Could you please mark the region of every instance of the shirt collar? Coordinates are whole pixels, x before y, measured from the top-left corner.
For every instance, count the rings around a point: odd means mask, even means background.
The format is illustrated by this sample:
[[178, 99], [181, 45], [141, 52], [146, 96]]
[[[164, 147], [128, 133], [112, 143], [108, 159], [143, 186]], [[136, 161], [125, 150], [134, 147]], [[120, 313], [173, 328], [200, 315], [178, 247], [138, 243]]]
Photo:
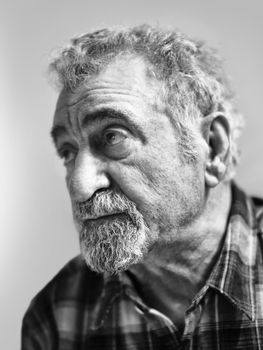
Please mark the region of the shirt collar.
[[226, 231], [224, 244], [219, 258], [207, 282], [206, 287], [210, 287], [215, 289], [221, 293], [231, 301], [234, 305], [247, 314], [250, 319], [254, 320], [256, 311], [255, 298], [254, 275], [256, 259], [257, 227], [255, 216], [255, 210], [252, 200], [234, 184], [232, 184], [232, 202], [227, 229]]

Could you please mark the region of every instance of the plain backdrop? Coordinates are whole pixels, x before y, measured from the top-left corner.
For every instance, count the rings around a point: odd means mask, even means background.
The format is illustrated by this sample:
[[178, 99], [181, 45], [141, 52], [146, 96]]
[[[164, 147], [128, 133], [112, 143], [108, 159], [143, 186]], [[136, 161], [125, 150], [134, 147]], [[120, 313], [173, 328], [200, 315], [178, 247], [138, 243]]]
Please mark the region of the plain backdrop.
[[263, 149], [262, 120], [263, 86], [263, 46], [262, 37], [263, 29], [262, 12], [263, 8], [261, 0], [221, 0], [145, 1], [141, 0], [69, 1], [65, 0], [41, 1], [33, 0], [11, 1], [1, 2], [0, 15], [0, 119], [0, 152], [1, 158], [0, 184], [1, 188], [0, 203], [1, 233], [0, 256], [0, 349], [20, 349], [20, 330], [22, 317], [31, 299], [69, 259], [78, 253], [78, 238], [72, 223], [70, 205], [64, 182], [64, 170], [54, 151], [49, 135], [57, 94], [48, 84], [45, 73], [49, 58], [53, 49], [67, 42], [70, 37], [100, 27], [117, 24], [138, 24], [144, 22], [157, 23], [177, 27], [189, 34], [209, 41], [211, 45], [219, 48], [226, 61], [226, 69], [232, 78], [234, 87], [238, 94], [238, 106], [245, 116], [247, 123], [246, 129], [241, 141], [243, 155], [237, 178], [238, 183], [250, 193], [263, 196], [262, 180], [263, 170], [262, 153]]

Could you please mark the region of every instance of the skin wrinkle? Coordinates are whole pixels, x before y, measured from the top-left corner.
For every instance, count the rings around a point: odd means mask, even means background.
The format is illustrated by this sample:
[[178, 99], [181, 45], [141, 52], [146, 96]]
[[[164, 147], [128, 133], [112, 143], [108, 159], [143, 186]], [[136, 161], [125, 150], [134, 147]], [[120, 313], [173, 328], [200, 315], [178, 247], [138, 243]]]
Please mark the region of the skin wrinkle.
[[[147, 166], [148, 157], [143, 160], [137, 159], [137, 166], [132, 169], [135, 175], [137, 171], [143, 164], [143, 171], [139, 171], [137, 176], [130, 174], [128, 175], [131, 179], [131, 175], [134, 179], [138, 178], [136, 181], [140, 183], [143, 189], [140, 196], [144, 195], [148, 192], [148, 197], [155, 201], [154, 197], [162, 194], [158, 190], [160, 181], [164, 182], [161, 175], [160, 177], [155, 171], [156, 165], [159, 161], [159, 155], [163, 153], [164, 157], [167, 151], [161, 148], [158, 151], [154, 149], [158, 146], [159, 141], [157, 141], [154, 147], [149, 146], [149, 150], [152, 148], [154, 152], [152, 152], [152, 160], [156, 160], [152, 165], [150, 161]], [[155, 112], [155, 118], [162, 120], [162, 123], [158, 123], [158, 127], [154, 124], [148, 124], [148, 132], [155, 134], [159, 137], [161, 143], [163, 138], [167, 137], [166, 127], [170, 128], [170, 123], [166, 116], [159, 116], [158, 118]], [[77, 119], [79, 120], [77, 109], [74, 108], [74, 114], [72, 108], [71, 112], [72, 124], [74, 119], [77, 115]], [[151, 108], [152, 104], [147, 102], [147, 109]], [[172, 228], [172, 225], [167, 222], [166, 225]], [[146, 192], [145, 191], [146, 188], [151, 188], [151, 190]], [[154, 221], [157, 221], [156, 214], [151, 216], [156, 218]], [[121, 187], [125, 193], [126, 189]], [[142, 95], [141, 100], [145, 101]], [[119, 176], [117, 172], [115, 171], [116, 176]], [[86, 85], [84, 90], [86, 95]], [[155, 179], [154, 177], [153, 173], [156, 173]], [[133, 167], [130, 165], [129, 170]], [[100, 79], [99, 75], [96, 79]], [[176, 144], [176, 140], [172, 141]], [[167, 160], [167, 164], [171, 161]], [[158, 213], [160, 209], [156, 209]], [[159, 213], [157, 216], [162, 216]], [[165, 188], [167, 187], [164, 185], [162, 186]], [[161, 225], [164, 226], [165, 222]], [[128, 168], [126, 173], [128, 174]], [[170, 190], [167, 188], [167, 192]], [[147, 212], [143, 211], [145, 214]], [[158, 130], [158, 133], [155, 131]], [[113, 171], [110, 172], [113, 174]], [[160, 230], [163, 231], [163, 228]], [[184, 207], [185, 205], [181, 206]]]
[[[233, 94], [229, 86], [228, 80], [222, 69], [222, 61], [215, 49], [210, 48], [203, 42], [189, 38], [182, 33], [175, 31], [152, 27], [147, 24], [132, 28], [120, 27], [102, 30], [94, 35], [89, 33], [73, 39], [70, 45], [60, 52], [60, 56], [53, 61], [50, 68], [57, 73], [60, 81], [66, 87], [74, 91], [85, 79], [98, 74], [110, 64], [117, 61], [123, 63], [127, 57], [138, 57], [147, 62], [146, 76], [154, 77], [156, 82], [162, 82], [164, 87], [164, 101], [168, 103], [173, 110], [174, 114], [180, 121], [179, 126], [183, 126], [187, 132], [187, 119], [191, 115], [185, 115], [185, 107], [190, 106], [196, 109], [192, 115], [201, 113], [205, 115], [213, 111], [223, 111], [232, 125], [232, 164], [227, 175], [229, 180], [233, 174], [233, 167], [237, 162], [239, 153], [236, 145], [236, 141], [242, 126], [242, 118], [233, 105]], [[185, 131], [181, 141], [182, 149], [187, 148], [184, 156], [191, 159], [195, 156], [191, 147], [192, 139], [187, 137]]]
[[[85, 99], [87, 99], [87, 103], [89, 98], [92, 102], [92, 91], [100, 90], [100, 92], [103, 92], [105, 96], [110, 95], [112, 95], [112, 89], [110, 92], [106, 92], [106, 94], [103, 90], [106, 88], [101, 89], [103, 88], [99, 87], [101, 88], [92, 87], [92, 89], [87, 89], [86, 87], [86, 93], [82, 95], [78, 98], [71, 99], [70, 101], [65, 104], [61, 106], [59, 106], [59, 102], [56, 109], [57, 112], [61, 110], [59, 109], [74, 107], [74, 106], [80, 104], [78, 103], [84, 102]], [[119, 95], [127, 95], [127, 93], [130, 93], [130, 89], [127, 89], [126, 91], [122, 89], [122, 91], [120, 90], [116, 91], [115, 93]], [[67, 92], [63, 91], [62, 90], [61, 94], [68, 94]], [[140, 97], [140, 94], [138, 93], [137, 97]], [[110, 90], [110, 86], [108, 89]], [[82, 85], [85, 86], [85, 84]], [[77, 93], [76, 91], [75, 95]]]
[[134, 122], [133, 113], [127, 109], [125, 110], [122, 108], [113, 108], [108, 107], [104, 108], [99, 108], [98, 110], [94, 109], [91, 111], [86, 113], [82, 121], [82, 128], [89, 128], [92, 124], [99, 123], [104, 126], [111, 123], [117, 123], [115, 124], [123, 123], [123, 126], [129, 126], [131, 130], [129, 132], [137, 134], [140, 138], [143, 143], [147, 143], [143, 129], [138, 124]]
[[[65, 117], [66, 123], [64, 123], [63, 127], [65, 127], [66, 131], [65, 135], [64, 135], [66, 139], [73, 137], [73, 138], [76, 144], [77, 136], [77, 131], [72, 120], [70, 111], [65, 106], [65, 114], [62, 114], [66, 116]], [[58, 141], [60, 138], [58, 137], [55, 144], [56, 144], [56, 148], [57, 146]], [[56, 111], [56, 113], [61, 113], [62, 109], [58, 110], [60, 111]], [[54, 127], [53, 125], [53, 127], [52, 130]]]
[[[126, 108], [121, 105], [122, 106], [117, 108], [114, 104], [110, 109], [110, 106], [106, 107], [104, 107], [100, 106], [97, 110], [93, 108], [91, 104], [86, 103], [85, 105], [79, 105], [77, 109], [72, 109], [70, 110], [70, 114], [72, 115], [71, 119], [78, 118], [80, 126], [82, 123], [83, 125], [83, 119], [84, 119], [88, 116], [93, 116], [91, 115], [99, 114], [100, 111], [107, 110], [115, 110], [116, 115], [120, 110], [120, 113], [125, 114], [130, 117], [131, 121], [132, 119], [133, 113], [127, 108]], [[125, 102], [127, 101], [123, 101], [129, 106], [131, 103], [131, 101]], [[142, 133], [142, 129], [141, 128], [140, 133], [144, 140], [146, 140], [145, 139]], [[119, 101], [120, 105], [121, 101]], [[136, 125], [135, 123], [132, 124]], [[78, 131], [81, 132], [81, 130]]]
[[162, 150], [161, 149], [161, 151], [162, 151]]
[[[71, 120], [70, 113], [69, 109], [67, 109], [67, 121], [70, 129], [73, 130], [73, 124]], [[77, 136], [75, 135], [74, 135], [75, 137]]]
[[[131, 152], [125, 159], [113, 159], [112, 155], [91, 147], [94, 134], [101, 135], [100, 124], [90, 125], [85, 132], [77, 130], [76, 139], [80, 148], [76, 158], [67, 167], [67, 184], [69, 189], [73, 207], [75, 202], [84, 202], [89, 199], [94, 204], [93, 199], [100, 194], [106, 203], [111, 203], [113, 211], [117, 211], [115, 197], [110, 201], [106, 199], [107, 191], [122, 195], [135, 206], [138, 216], [142, 218], [148, 230], [145, 235], [128, 216], [112, 217], [86, 222], [74, 220], [79, 233], [82, 254], [88, 266], [99, 273], [113, 274], [126, 269], [134, 273], [142, 286], [141, 295], [146, 300], [152, 300], [155, 305], [150, 305], [168, 316], [177, 324], [182, 321], [185, 308], [190, 302], [193, 296], [199, 290], [210, 271], [225, 227], [224, 219], [230, 202], [227, 190], [221, 185], [212, 191], [205, 182], [206, 163], [208, 159], [207, 143], [203, 140], [201, 118], [196, 121], [196, 142], [193, 146], [198, 147], [198, 157], [190, 163], [181, 158], [180, 138], [175, 137], [175, 131], [168, 116], [157, 112], [154, 105], [155, 95], [147, 79], [142, 83], [142, 77], [137, 79], [136, 75], [141, 74], [142, 69], [135, 65], [132, 59], [126, 61], [124, 89], [132, 94], [133, 89], [126, 88], [134, 84], [140, 84], [135, 90], [149, 89], [148, 95], [153, 97], [147, 101], [143, 95], [136, 100], [127, 95], [126, 104], [114, 93], [106, 100], [99, 89], [92, 95], [91, 102], [86, 106], [71, 109], [71, 117], [72, 129], [86, 117], [91, 104], [98, 110], [106, 107], [123, 109], [129, 103], [129, 108], [133, 113], [132, 117], [145, 131], [146, 144], [138, 136], [128, 137]], [[93, 78], [96, 84], [112, 78], [113, 82], [123, 77], [122, 71], [117, 64], [109, 66], [103, 73]], [[64, 114], [58, 112], [55, 116], [54, 124], [63, 123]], [[66, 104], [70, 100], [74, 100], [70, 94], [63, 94], [60, 102]], [[101, 202], [97, 204], [98, 214], [104, 215], [105, 204]], [[87, 86], [91, 89], [88, 81], [78, 93], [78, 97], [86, 93]], [[168, 286], [162, 290], [164, 280]], [[116, 126], [122, 129], [125, 122]], [[151, 290], [153, 282], [157, 289]], [[158, 295], [165, 296], [161, 301]]]
[[[152, 192], [153, 191], [157, 192], [158, 187], [156, 181], [152, 178], [150, 174], [151, 174], [153, 169], [146, 166], [143, 161], [138, 161], [136, 158], [136, 154], [128, 159], [121, 162], [127, 167], [127, 174], [129, 174], [129, 181], [137, 184], [141, 190], [140, 194], [148, 198], [149, 202], [154, 201], [154, 196]], [[121, 165], [114, 164], [115, 169], [109, 168], [109, 172], [114, 175], [119, 176], [120, 183], [123, 182], [122, 176]], [[144, 218], [145, 214], [140, 206], [140, 202], [137, 205], [138, 210], [143, 214]], [[125, 188], [120, 187], [120, 191], [125, 192]], [[147, 219], [145, 218], [146, 223], [147, 223]], [[150, 187], [152, 191], [149, 190]], [[132, 171], [129, 170], [134, 170]]]
[[[164, 88], [162, 82], [152, 78], [156, 76], [148, 65], [142, 69], [141, 76], [144, 76], [146, 72], [148, 89], [136, 89], [133, 84], [127, 89], [121, 84], [119, 80], [114, 81], [105, 79], [104, 81], [97, 85], [93, 83], [94, 77], [87, 77], [81, 85], [74, 92], [74, 94], [68, 94], [72, 96], [78, 95], [78, 91], [85, 87], [85, 94], [83, 95], [75, 101], [67, 103], [67, 106], [70, 107], [80, 102], [88, 96], [92, 100], [92, 91], [96, 92], [97, 89], [103, 92], [103, 89], [107, 90], [107, 89], [111, 90], [110, 94], [114, 93], [111, 88], [118, 87], [122, 90], [115, 91], [119, 95], [124, 95], [132, 91], [135, 98], [138, 97], [144, 96], [147, 100], [151, 100], [154, 104], [158, 111], [162, 112], [165, 108], [165, 105], [162, 100], [163, 99], [158, 97], [163, 95]], [[127, 54], [121, 58], [123, 61], [117, 63], [120, 67], [125, 64], [125, 60], [129, 57], [135, 60], [134, 64], [138, 64], [138, 62], [144, 62], [145, 58], [132, 55], [127, 55]], [[107, 65], [100, 73], [95, 75], [96, 76], [103, 74], [104, 71], [107, 70]], [[88, 84], [92, 84], [92, 89], [88, 87]], [[112, 61], [111, 65], [118, 60], [117, 59]], [[155, 99], [151, 98], [155, 95]], [[143, 82], [144, 86], [146, 84]], [[106, 95], [108, 93], [103, 93]], [[157, 94], [158, 98], [156, 98]], [[148, 88], [151, 87], [151, 89]], [[66, 92], [66, 90], [63, 91]], [[59, 108], [56, 109], [59, 110]]]
[[[154, 45], [145, 39], [145, 48], [131, 50], [132, 54], [100, 61], [96, 68], [85, 76], [85, 67], [78, 67], [80, 54], [82, 64], [91, 58], [90, 67], [96, 61], [96, 57], [84, 50], [100, 40], [85, 43], [85, 36], [79, 40], [80, 46], [74, 47], [70, 57], [60, 57], [61, 66], [56, 67], [57, 73], [64, 78], [74, 78], [70, 82], [64, 81], [64, 89], [60, 95], [53, 125], [66, 125], [69, 133], [67, 140], [77, 146], [77, 151], [68, 157], [66, 180], [71, 199], [74, 219], [79, 235], [82, 255], [90, 269], [108, 276], [128, 269], [140, 286], [139, 295], [148, 302], [148, 306], [158, 310], [168, 317], [179, 327], [184, 324], [185, 311], [194, 297], [204, 285], [218, 256], [226, 227], [231, 200], [231, 194], [228, 178], [223, 183], [218, 170], [227, 168], [224, 151], [229, 145], [232, 127], [228, 113], [233, 112], [231, 99], [227, 100], [225, 87], [217, 70], [208, 72], [210, 65], [200, 61], [206, 58], [206, 48], [199, 43], [175, 35], [167, 38], [166, 46], [152, 53], [151, 48], [164, 44], [164, 39], [161, 35]], [[107, 114], [102, 116], [105, 120], [92, 121], [94, 114], [108, 108], [125, 113], [144, 130], [145, 142], [138, 134], [131, 132], [126, 120], [112, 122]], [[214, 119], [214, 115], [206, 116], [205, 111], [213, 111], [219, 107], [221, 115], [226, 115], [228, 129], [223, 127], [223, 118]], [[115, 128], [122, 136], [118, 139], [118, 133], [114, 133], [108, 144], [104, 132]], [[109, 37], [105, 39], [105, 51], [112, 49], [115, 56], [114, 46], [106, 48]], [[81, 215], [74, 209], [78, 205], [83, 206]], [[84, 118], [90, 118], [90, 123], [85, 123], [85, 131], [82, 125]], [[70, 118], [61, 110], [61, 106], [70, 114]], [[68, 69], [67, 77], [62, 75]], [[105, 217], [106, 213], [115, 215]]]
[[[80, 134], [84, 132], [83, 131], [82, 127], [78, 126], [78, 129], [73, 127], [74, 123], [73, 124], [73, 119], [77, 117], [75, 116], [78, 115], [79, 124], [81, 123], [80, 119], [82, 119], [84, 114], [85, 116], [91, 108], [90, 103], [87, 101], [92, 100], [92, 96], [89, 95], [89, 98], [80, 99], [80, 102], [76, 103], [73, 108], [68, 108], [67, 111], [68, 115], [70, 116], [69, 121], [69, 125], [71, 125], [71, 128], [75, 135], [78, 133]], [[132, 115], [130, 111], [126, 112], [128, 110], [124, 108], [117, 108], [123, 113], [127, 112], [127, 115]], [[57, 113], [61, 111], [61, 108], [60, 108], [56, 110]], [[143, 137], [143, 141], [145, 142], [145, 139], [143, 135], [140, 135]], [[129, 101], [128, 104], [131, 104], [131, 101]], [[83, 112], [83, 107], [84, 109], [85, 112]], [[117, 112], [116, 108], [115, 109]]]

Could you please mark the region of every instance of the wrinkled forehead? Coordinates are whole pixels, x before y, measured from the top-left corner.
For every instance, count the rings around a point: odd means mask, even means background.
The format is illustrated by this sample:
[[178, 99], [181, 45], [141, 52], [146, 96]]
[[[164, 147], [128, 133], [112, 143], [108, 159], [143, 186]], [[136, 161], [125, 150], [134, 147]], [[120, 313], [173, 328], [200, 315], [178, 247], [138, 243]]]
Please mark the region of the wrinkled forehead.
[[69, 90], [63, 89], [59, 94], [56, 105], [55, 112], [55, 113], [58, 112], [64, 108], [69, 107], [67, 106], [73, 105], [77, 102], [77, 98], [78, 94], [75, 92]]
[[150, 65], [146, 62], [144, 58], [136, 56], [122, 56], [117, 58], [101, 70], [98, 75], [89, 76], [73, 91], [71, 91], [64, 89], [60, 92], [56, 106], [56, 112], [57, 112], [66, 107], [70, 107], [78, 103], [83, 97], [85, 95], [95, 96], [94, 92], [96, 92], [103, 89], [119, 91], [123, 91], [123, 93], [129, 92], [145, 100], [151, 100], [156, 103], [157, 96], [160, 96], [160, 87], [161, 83], [157, 81], [153, 70]]

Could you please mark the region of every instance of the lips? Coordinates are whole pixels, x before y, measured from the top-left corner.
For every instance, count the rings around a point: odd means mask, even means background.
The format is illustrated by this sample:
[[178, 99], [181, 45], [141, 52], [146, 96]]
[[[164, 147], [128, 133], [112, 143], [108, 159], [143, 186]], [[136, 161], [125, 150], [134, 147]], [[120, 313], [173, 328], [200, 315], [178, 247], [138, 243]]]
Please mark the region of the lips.
[[120, 212], [122, 213], [108, 213], [103, 215], [97, 216], [94, 217], [94, 216], [84, 220], [84, 223], [98, 222], [100, 221], [109, 220], [113, 220], [117, 218], [122, 218], [128, 215], [125, 215], [127, 214]]

